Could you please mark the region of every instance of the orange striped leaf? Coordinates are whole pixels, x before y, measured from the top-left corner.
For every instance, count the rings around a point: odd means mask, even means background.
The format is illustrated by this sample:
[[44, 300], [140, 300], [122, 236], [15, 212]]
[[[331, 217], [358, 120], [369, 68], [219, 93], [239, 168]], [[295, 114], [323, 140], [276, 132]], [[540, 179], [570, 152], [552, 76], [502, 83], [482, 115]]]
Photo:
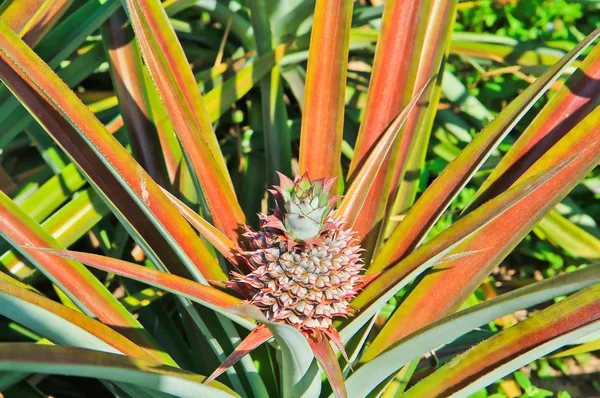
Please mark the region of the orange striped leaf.
[[[395, 215], [407, 209], [412, 205], [415, 198], [419, 180], [419, 175], [424, 163], [430, 136], [441, 93], [441, 77], [442, 65], [450, 39], [456, 13], [457, 0], [433, 0], [429, 13], [428, 22], [416, 79], [415, 87], [420, 88], [429, 79], [435, 76], [437, 81], [435, 85], [429, 87], [423, 99], [409, 116], [404, 127], [398, 153], [394, 161], [394, 173], [392, 179], [390, 193], [386, 215]], [[390, 222], [385, 215], [386, 229], [391, 228]], [[409, 170], [410, 165], [414, 167]]]
[[[455, 311], [483, 281], [491, 271], [525, 236], [542, 217], [547, 213], [580, 181], [600, 162], [600, 107], [589, 115], [547, 152], [522, 176], [521, 180], [530, 178], [537, 173], [550, 167], [558, 168], [556, 174], [524, 200], [520, 201], [456, 248], [453, 253], [480, 250], [472, 255], [459, 260], [450, 261], [442, 265], [443, 272], [433, 272], [425, 276], [400, 305], [370, 347], [372, 357], [401, 338], [430, 323]], [[564, 162], [556, 163], [557, 159], [563, 158], [577, 153], [578, 156], [564, 166]], [[482, 209], [495, 199], [479, 207]]]
[[576, 339], [600, 329], [600, 284], [577, 293], [562, 301], [536, 313], [521, 323], [499, 333], [469, 350], [460, 356], [460, 360], [453, 360], [411, 388], [404, 396], [412, 398], [428, 396], [449, 396], [454, 394], [468, 396], [478, 391], [502, 377]]
[[61, 17], [72, 4], [73, 0], [5, 0], [0, 7], [0, 19], [30, 46], [34, 47], [39, 41], [58, 21]]
[[348, 59], [349, 37], [353, 4], [352, 0], [331, 1], [327, 0], [318, 0], [316, 4], [311, 36], [311, 42], [307, 70], [304, 106], [303, 110], [299, 160], [300, 164], [300, 175], [308, 171], [312, 179], [339, 176], [344, 116], [344, 98]]
[[87, 175], [102, 191], [106, 202], [126, 226], [132, 224], [135, 233], [139, 235], [138, 243], [142, 243], [150, 256], [155, 249], [164, 262], [174, 266], [179, 264], [176, 254], [199, 281], [205, 278], [227, 280], [226, 276], [217, 262], [158, 186], [76, 96], [36, 54], [10, 31], [4, 24], [0, 23], [0, 77], [44, 127], [75, 161]]
[[127, 0], [129, 14], [143, 56], [173, 126], [191, 166], [199, 181], [210, 210], [212, 218], [217, 228], [231, 239], [236, 239], [239, 225], [244, 223], [245, 218], [237, 199], [209, 117], [208, 112], [177, 37], [159, 0]]
[[39, 247], [29, 249], [30, 252], [37, 252], [46, 253], [51, 256], [61, 258], [74, 260], [103, 271], [108, 272], [127, 277], [176, 294], [185, 296], [211, 308], [227, 308], [242, 304], [242, 301], [230, 295], [215, 288], [174, 275], [132, 263], [117, 259], [89, 253], [61, 250]]
[[501, 192], [511, 185], [541, 156], [576, 125], [593, 109], [600, 103], [600, 46], [596, 46], [583, 62], [578, 71], [571, 76], [521, 135], [509, 151], [500, 161], [479, 189], [470, 207], [475, 207]]
[[378, 255], [377, 266], [368, 267], [368, 273], [379, 271], [387, 266], [403, 258], [420, 243], [430, 229], [460, 191], [489, 156], [491, 152], [508, 133], [525, 113], [560, 75], [565, 68], [588, 46], [600, 35], [600, 28], [591, 34], [562, 59], [548, 70], [512, 102], [483, 130], [472, 141], [444, 170], [419, 199], [394, 231]]
[[[355, 172], [364, 161], [399, 112], [409, 103], [412, 97], [426, 28], [428, 15], [432, 0], [417, 0], [408, 2], [400, 0], [391, 0], [386, 2], [382, 19], [381, 33], [377, 45], [363, 119], [360, 128], [349, 172], [351, 182]], [[389, 194], [395, 160], [398, 154], [401, 139], [397, 139], [394, 143], [379, 172], [371, 177], [374, 181], [366, 203], [358, 217], [354, 228], [363, 241], [362, 245], [369, 253], [373, 251], [379, 238], [382, 221]]]
[[169, 356], [161, 351], [154, 340], [142, 327], [137, 321], [87, 269], [77, 262], [58, 258], [41, 252], [33, 252], [26, 250], [23, 246], [36, 246], [51, 247], [58, 250], [63, 249], [58, 242], [34, 221], [20, 210], [4, 193], [0, 193], [0, 235], [25, 256], [87, 314], [96, 316], [106, 324], [122, 328], [124, 335], [143, 347], [155, 358], [162, 362], [173, 364]]

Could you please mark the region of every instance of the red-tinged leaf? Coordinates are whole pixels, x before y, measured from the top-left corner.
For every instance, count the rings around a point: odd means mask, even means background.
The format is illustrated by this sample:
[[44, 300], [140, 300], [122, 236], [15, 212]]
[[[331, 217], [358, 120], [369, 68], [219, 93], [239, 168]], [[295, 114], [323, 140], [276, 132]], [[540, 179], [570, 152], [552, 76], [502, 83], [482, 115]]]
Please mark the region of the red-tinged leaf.
[[[200, 281], [202, 277], [217, 280], [228, 280], [214, 257], [204, 246], [201, 241], [158, 186], [96, 118], [33, 51], [20, 40], [4, 24], [0, 23], [0, 77], [28, 109], [98, 187], [104, 195], [104, 199], [125, 225], [129, 223], [144, 240], [143, 244], [153, 249], [164, 262], [174, 267], [180, 264], [179, 258]], [[167, 242], [171, 245], [165, 245], [165, 236]]]
[[538, 159], [586, 116], [600, 101], [600, 46], [596, 46], [583, 62], [578, 71], [574, 73], [554, 96], [512, 146], [479, 189], [470, 207], [475, 207], [508, 188]]
[[[51, 217], [47, 218], [40, 224], [44, 230], [54, 237], [62, 247], [69, 247], [83, 236], [104, 217], [109, 213], [109, 211], [92, 187], [81, 191], [69, 202], [59, 209], [49, 206], [49, 212], [54, 212]], [[33, 285], [40, 274], [36, 274], [36, 269], [23, 262], [23, 258], [17, 255], [16, 250], [11, 250], [0, 256], [0, 262], [5, 269], [20, 280]], [[31, 204], [31, 200], [35, 198], [34, 205], [40, 208], [40, 198], [47, 198], [47, 194], [59, 186], [66, 187], [67, 180], [63, 177], [68, 173], [62, 173], [55, 181], [58, 183], [41, 188], [25, 202], [20, 204], [20, 208], [26, 213], [31, 207], [24, 204]], [[71, 191], [64, 190], [66, 198], [71, 196]], [[34, 219], [34, 215], [28, 214]]]
[[[376, 275], [364, 289], [351, 303], [359, 312], [342, 331], [345, 341], [361, 326], [373, 316], [387, 300], [389, 296], [395, 294], [398, 289], [410, 282], [409, 277], [415, 273], [425, 271], [424, 266], [428, 268], [435, 266], [442, 259], [453, 260], [465, 258], [463, 254], [468, 253], [472, 256], [478, 254], [478, 250], [486, 250], [486, 246], [471, 250], [457, 250], [458, 247], [484, 228], [505, 215], [513, 207], [519, 204], [521, 200], [526, 200], [558, 174], [560, 169], [570, 163], [567, 162], [534, 176], [508, 191], [504, 194], [485, 204], [480, 208], [458, 221], [452, 226], [416, 250], [399, 263], [385, 270], [367, 276]], [[377, 343], [370, 352], [378, 352], [383, 347]], [[457, 257], [447, 257], [455, 249]], [[569, 159], [571, 163], [578, 159], [581, 155]], [[448, 263], [444, 263], [441, 268], [445, 270]], [[348, 330], [349, 325], [353, 327]]]
[[334, 392], [335, 398], [346, 398], [347, 394], [343, 375], [336, 356], [327, 338], [322, 338], [319, 342], [309, 338], [308, 341], [313, 352], [326, 374]]
[[302, 123], [299, 160], [301, 175], [308, 171], [312, 179], [339, 176], [344, 116], [344, 95], [346, 87], [346, 80], [350, 31], [353, 5], [353, 0], [317, 0], [315, 7], [306, 77], [306, 82]]
[[94, 268], [136, 280], [178, 295], [182, 295], [209, 307], [228, 308], [242, 304], [241, 300], [215, 288], [192, 281], [181, 277], [117, 259], [89, 253], [61, 250], [57, 250], [40, 247], [36, 247], [27, 249], [31, 252], [41, 252], [53, 256], [77, 261]]
[[342, 217], [349, 227], [353, 227], [366, 202], [374, 183], [374, 176], [379, 172], [402, 129], [407, 117], [426, 89], [431, 81], [428, 81], [413, 98], [409, 104], [397, 115], [358, 170], [339, 206], [335, 213], [336, 217]]
[[209, 207], [215, 226], [231, 239], [236, 239], [240, 225], [244, 223], [245, 218], [237, 199], [204, 103], [177, 37], [159, 0], [127, 0], [129, 14], [144, 58], [172, 124], [193, 169], [198, 178]]
[[153, 338], [147, 333], [137, 321], [85, 267], [77, 262], [55, 257], [43, 252], [32, 252], [25, 250], [23, 246], [35, 246], [50, 247], [57, 250], [62, 250], [61, 245], [41, 227], [17, 207], [5, 194], [0, 192], [0, 235], [27, 258], [85, 312], [96, 316], [104, 323], [113, 327], [122, 329], [124, 335], [137, 344], [143, 347], [156, 359], [165, 363], [173, 363], [167, 355], [161, 352]]
[[251, 331], [248, 335], [235, 349], [227, 358], [204, 382], [205, 384], [210, 382], [215, 379], [224, 372], [253, 350], [274, 336], [268, 327], [264, 325], [260, 325]]
[[0, 18], [10, 29], [21, 37], [27, 26], [34, 17], [38, 9], [44, 4], [45, 0], [5, 0], [0, 7]]
[[[393, 120], [410, 102], [413, 95], [419, 63], [431, 0], [406, 1], [398, 0], [391, 0], [386, 2], [382, 18], [381, 32], [377, 45], [363, 119], [359, 131], [349, 172], [349, 180], [353, 180], [356, 171], [365, 162], [377, 143]], [[373, 181], [367, 200], [356, 220], [354, 228], [362, 240], [362, 245], [367, 251], [367, 263], [379, 238], [383, 215], [387, 204], [395, 159], [398, 153], [401, 138], [395, 140], [379, 171], [370, 177]]]
[[[472, 348], [411, 388], [404, 396], [409, 398], [448, 396], [455, 394], [468, 396], [496, 380], [559, 347], [576, 339], [574, 331], [595, 324], [595, 330], [599, 329], [600, 311], [600, 284], [581, 291], [562, 301], [534, 314], [523, 322], [501, 332]], [[496, 373], [493, 377], [484, 378], [492, 371]], [[561, 335], [567, 338], [560, 342]]]
[[[113, 347], [124, 354], [142, 359], [153, 361], [156, 360], [149, 353], [104, 324], [85, 315], [80, 312], [73, 310], [41, 295], [26, 289], [24, 284], [23, 288], [0, 279], [0, 291], [45, 310], [75, 325]], [[25, 326], [35, 331], [30, 325]]]
[[119, 115], [114, 119], [107, 123], [105, 127], [108, 132], [112, 135], [113, 135], [119, 130], [124, 127], [124, 121], [121, 115]]
[[[239, 71], [233, 76], [222, 84], [215, 87], [203, 96], [211, 121], [217, 121], [220, 116], [229, 109], [231, 105], [248, 93], [265, 74], [284, 56], [287, 45], [280, 45], [273, 51], [259, 58]], [[187, 166], [182, 158], [181, 147], [161, 101], [149, 76], [147, 78], [150, 83], [148, 88], [153, 114], [154, 122], [157, 128], [166, 165], [176, 193], [180, 193], [191, 203], [197, 203], [197, 195]]]
[[27, 43], [30, 47], [34, 47], [39, 41], [58, 21], [72, 3], [71, 0], [5, 0], [0, 7], [0, 18], [7, 26]]
[[[546, 214], [580, 181], [600, 162], [600, 108], [597, 108], [580, 123], [531, 167], [521, 178], [531, 178], [531, 174], [554, 166], [558, 171], [544, 184], [505, 212], [456, 248], [454, 253], [487, 249], [464, 258], [447, 262], [424, 277], [421, 281], [402, 303], [376, 338], [376, 347], [372, 353], [389, 346], [403, 337], [455, 311], [464, 302], [489, 274], [494, 267], [518, 244], [541, 218]], [[567, 164], [554, 162], [562, 157], [564, 153], [579, 155]], [[501, 195], [476, 209], [471, 214], [475, 213], [502, 196]]]
[[148, 91], [144, 77], [143, 64], [140, 52], [130, 27], [124, 10], [119, 9], [108, 19], [102, 31], [106, 44], [109, 64], [114, 88], [119, 101], [120, 110], [131, 139], [132, 148], [138, 162], [159, 185], [167, 187], [166, 168], [163, 162], [161, 150], [157, 143], [158, 134], [152, 121], [153, 117], [148, 96]]
[[[423, 166], [431, 132], [441, 93], [441, 74], [442, 62], [446, 53], [455, 19], [457, 0], [433, 0], [429, 13], [422, 52], [416, 77], [415, 87], [420, 88], [430, 79], [436, 75], [437, 84], [430, 86], [423, 96], [424, 100], [416, 106], [414, 111], [410, 114], [404, 126], [399, 150], [394, 162], [394, 173], [392, 178], [390, 194], [386, 213], [394, 215], [409, 208], [413, 204], [417, 191], [420, 172]], [[391, 227], [388, 217], [383, 218], [387, 228]], [[399, 185], [405, 185], [402, 192]], [[404, 176], [408, 176], [407, 181]]]
[[346, 351], [343, 343], [339, 334], [335, 328], [332, 328], [324, 330], [324, 333], [328, 336], [338, 349], [339, 350], [346, 361], [351, 370], [352, 370], [352, 365]]
[[560, 75], [565, 68], [588, 46], [600, 35], [600, 28], [581, 42], [568, 54], [549, 69], [503, 110], [487, 127], [483, 129], [463, 151], [448, 165], [440, 175], [428, 188], [414, 205], [391, 235], [379, 254], [380, 258], [377, 268], [373, 266], [369, 267], [367, 272], [376, 272], [403, 258], [421, 242], [436, 221], [458, 193], [466, 184], [500, 142], [509, 132], [525, 113]]
[[183, 217], [230, 262], [237, 264], [237, 258], [235, 254], [237, 248], [237, 244], [228, 238], [209, 223], [172, 194], [163, 189], [163, 191], [172, 202]]

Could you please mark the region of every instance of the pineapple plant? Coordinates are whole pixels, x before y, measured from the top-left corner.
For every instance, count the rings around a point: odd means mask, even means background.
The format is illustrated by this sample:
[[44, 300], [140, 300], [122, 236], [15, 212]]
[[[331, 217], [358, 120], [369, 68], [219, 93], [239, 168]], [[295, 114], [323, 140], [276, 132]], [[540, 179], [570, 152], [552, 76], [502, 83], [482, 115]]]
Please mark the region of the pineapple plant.
[[[351, 0], [283, 1], [93, 0], [4, 0], [0, 5], [0, 147], [8, 152], [2, 164], [16, 175], [0, 195], [0, 230], [6, 253], [0, 257], [0, 325], [19, 332], [20, 341], [0, 342], [0, 392], [6, 396], [47, 396], [44, 383], [32, 374], [97, 378], [101, 394], [127, 397], [334, 396], [438, 397], [486, 394], [485, 388], [522, 367], [561, 348], [560, 356], [594, 349], [593, 335], [600, 327], [598, 247], [594, 227], [560, 208], [586, 213], [572, 203], [593, 184], [600, 155], [599, 128], [600, 30], [593, 30], [564, 52], [543, 48], [533, 54], [540, 63], [529, 83], [474, 136], [434, 127], [451, 119], [440, 104], [442, 96], [470, 117], [483, 105], [467, 93], [469, 106], [458, 104], [449, 64], [502, 66], [519, 44], [479, 35], [451, 35], [458, 5], [457, 0], [387, 1], [384, 7], [370, 7]], [[523, 241], [549, 243], [591, 264], [498, 295], [488, 276]], [[511, 313], [547, 303], [519, 323]], [[529, 122], [525, 116], [549, 90], [537, 115]], [[24, 164], [22, 154], [39, 153], [38, 163]], [[519, 70], [532, 66], [526, 56], [515, 61]], [[440, 360], [432, 365], [423, 359], [426, 355]]]

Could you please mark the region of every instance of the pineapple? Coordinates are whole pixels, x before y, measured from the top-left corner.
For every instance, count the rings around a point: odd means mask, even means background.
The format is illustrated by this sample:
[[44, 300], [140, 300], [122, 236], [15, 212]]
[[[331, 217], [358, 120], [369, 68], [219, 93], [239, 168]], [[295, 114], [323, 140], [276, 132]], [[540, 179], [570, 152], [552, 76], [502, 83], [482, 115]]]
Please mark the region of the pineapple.
[[[340, 197], [330, 195], [336, 178], [311, 180], [307, 173], [292, 180], [279, 173], [280, 185], [271, 189], [276, 204], [273, 215], [259, 215], [260, 227], [257, 232], [245, 225], [248, 250], [239, 250], [238, 254], [244, 261], [236, 263], [245, 274], [233, 272], [233, 280], [224, 284], [245, 296], [248, 302], [258, 307], [270, 321], [286, 323], [294, 327], [307, 337], [309, 344], [321, 362], [319, 346], [325, 343], [327, 338], [334, 342], [348, 362], [348, 358], [339, 335], [333, 325], [333, 318], [351, 315], [349, 303], [363, 286], [361, 250], [355, 232], [344, 226], [343, 220], [333, 216], [333, 207]], [[248, 352], [273, 336], [265, 325], [258, 325], [236, 349], [204, 382], [208, 383], [234, 364]]]
[[363, 284], [362, 275], [363, 263], [360, 257], [361, 250], [356, 235], [352, 230], [345, 228], [342, 220], [332, 216], [332, 209], [340, 197], [330, 195], [336, 178], [311, 180], [307, 174], [297, 176], [293, 181], [280, 174], [280, 184], [270, 191], [274, 196], [276, 207], [273, 216], [260, 215], [260, 228], [258, 232], [247, 228], [246, 236], [250, 249], [239, 253], [246, 261], [250, 272], [245, 275], [235, 273], [234, 277], [238, 290], [242, 290], [251, 303], [259, 307], [266, 315], [269, 320], [287, 323], [295, 327], [308, 337], [317, 341], [323, 338], [323, 332], [335, 340], [339, 340], [332, 324], [332, 318], [351, 314], [349, 303]]

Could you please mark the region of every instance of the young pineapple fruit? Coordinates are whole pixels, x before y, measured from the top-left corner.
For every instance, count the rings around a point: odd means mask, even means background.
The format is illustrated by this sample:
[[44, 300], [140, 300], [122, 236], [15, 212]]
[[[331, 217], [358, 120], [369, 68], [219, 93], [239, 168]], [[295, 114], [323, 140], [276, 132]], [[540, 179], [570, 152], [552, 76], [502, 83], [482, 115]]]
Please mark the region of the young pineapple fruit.
[[333, 207], [340, 197], [332, 196], [331, 192], [336, 179], [322, 179], [310, 180], [307, 174], [296, 177], [293, 181], [280, 174], [280, 184], [270, 191], [274, 196], [276, 204], [274, 214], [270, 216], [260, 215], [260, 231], [249, 230], [246, 234], [251, 250], [239, 253], [246, 259], [251, 272], [245, 275], [234, 274], [238, 286], [244, 290], [251, 303], [259, 307], [270, 320], [290, 324], [312, 339], [320, 340], [324, 333], [332, 338], [338, 337], [332, 325], [332, 318], [350, 315], [349, 302], [357, 293], [363, 282], [361, 274], [363, 264], [360, 258], [361, 249], [354, 232], [345, 228], [341, 219], [332, 216]]

